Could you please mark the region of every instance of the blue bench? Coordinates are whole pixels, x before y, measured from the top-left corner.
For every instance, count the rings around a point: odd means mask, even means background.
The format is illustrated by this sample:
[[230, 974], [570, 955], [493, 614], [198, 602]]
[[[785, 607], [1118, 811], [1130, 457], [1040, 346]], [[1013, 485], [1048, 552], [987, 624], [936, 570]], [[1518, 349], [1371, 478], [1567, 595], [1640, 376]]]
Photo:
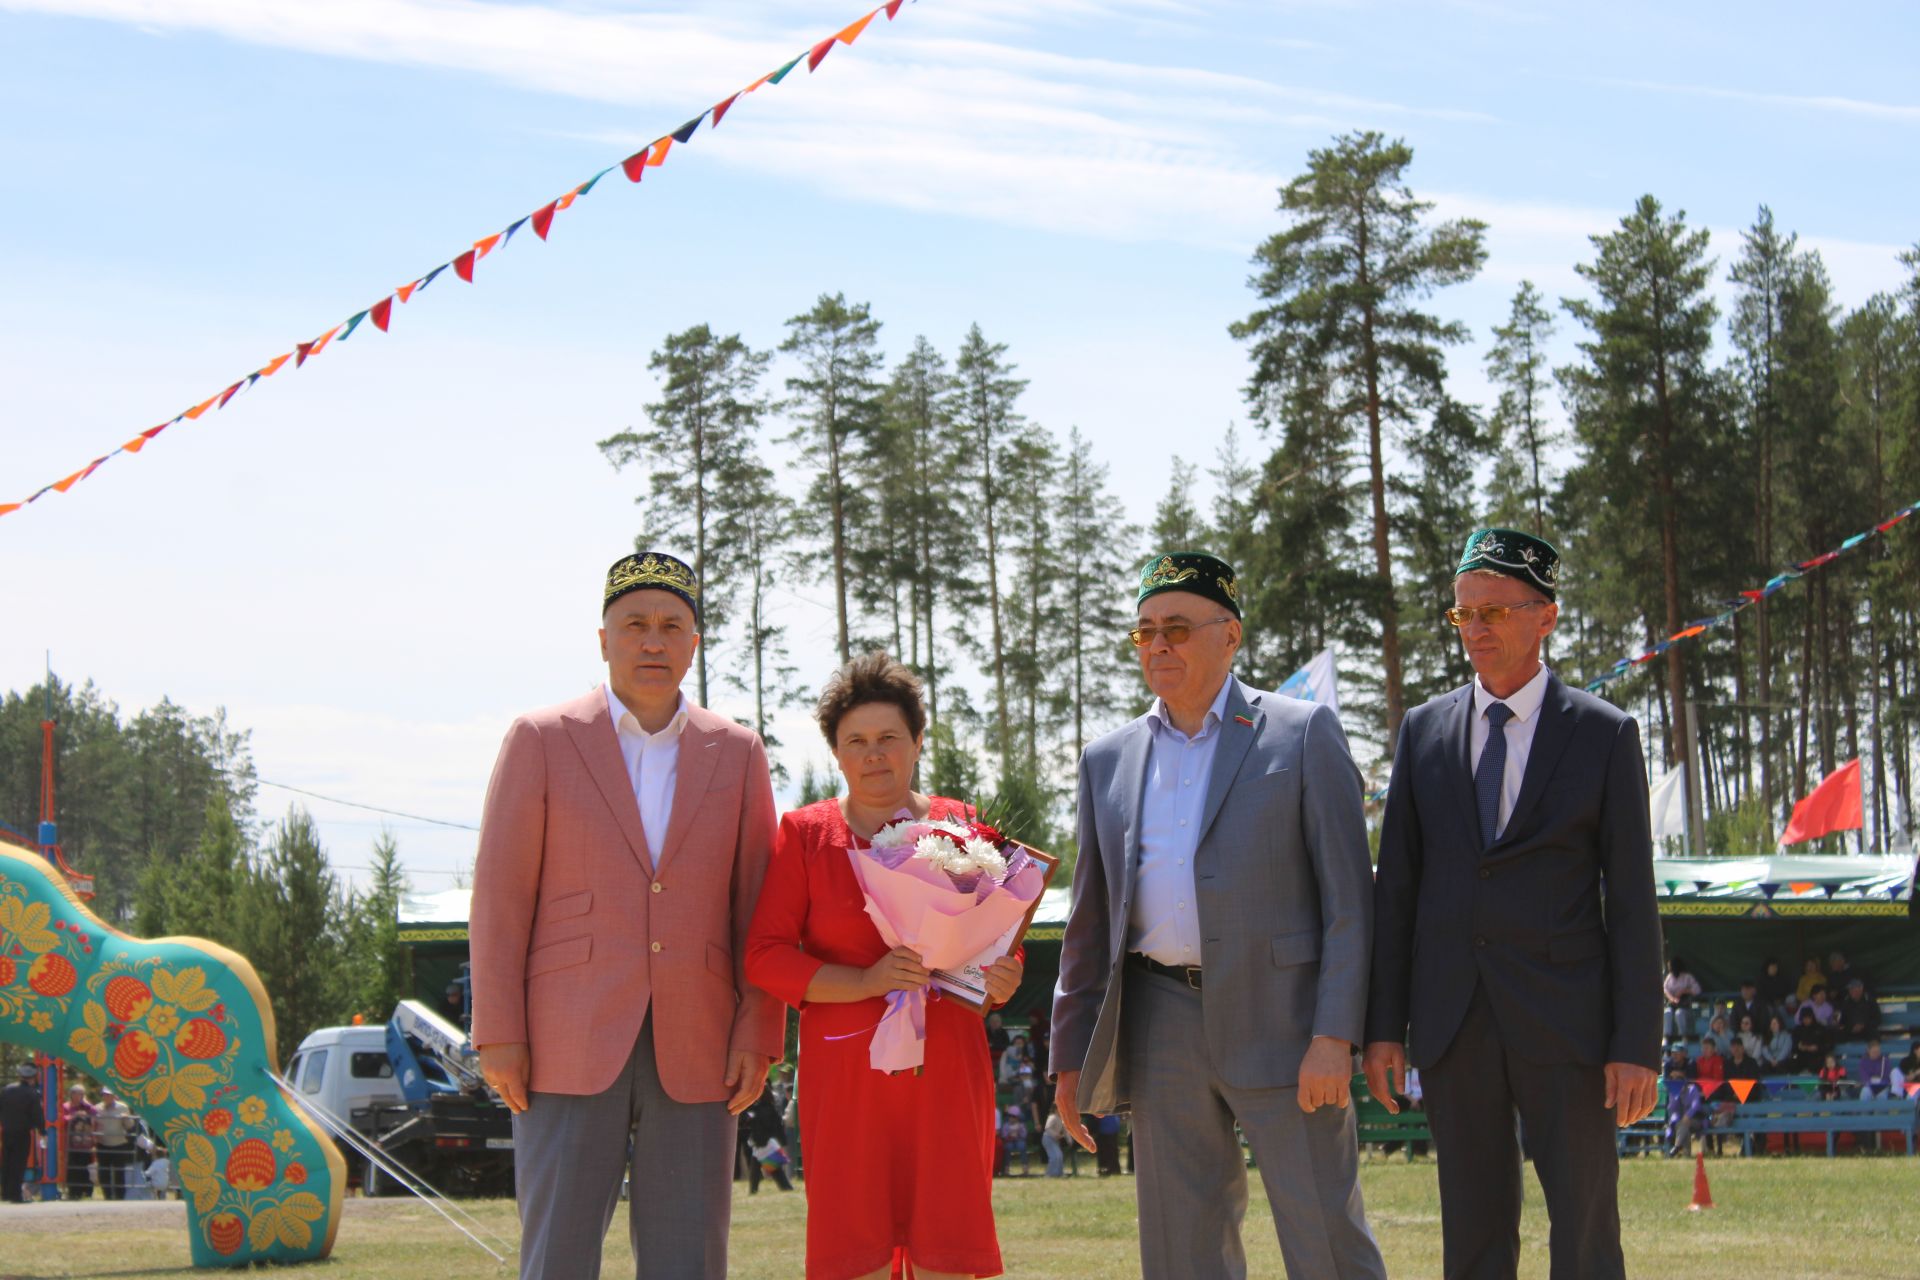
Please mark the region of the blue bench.
[[1723, 1123], [1712, 1125], [1705, 1133], [1741, 1137], [1743, 1154], [1751, 1155], [1755, 1136], [1825, 1134], [1827, 1156], [1834, 1156], [1839, 1133], [1902, 1133], [1908, 1156], [1916, 1153], [1916, 1135], [1920, 1130], [1920, 1106], [1915, 1099], [1825, 1100], [1814, 1098], [1776, 1096], [1760, 1098], [1758, 1090], [1749, 1100], [1732, 1111]]

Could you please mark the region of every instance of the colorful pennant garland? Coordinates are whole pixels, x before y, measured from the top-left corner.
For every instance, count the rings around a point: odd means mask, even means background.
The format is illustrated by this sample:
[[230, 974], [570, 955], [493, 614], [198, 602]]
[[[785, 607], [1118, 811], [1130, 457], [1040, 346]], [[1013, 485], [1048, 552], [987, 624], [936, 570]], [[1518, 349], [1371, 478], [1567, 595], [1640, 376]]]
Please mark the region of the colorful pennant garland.
[[1738, 595], [1723, 602], [1721, 613], [1689, 622], [1685, 627], [1641, 653], [1620, 659], [1609, 670], [1584, 685], [1588, 692], [1596, 691], [1611, 682], [1629, 674], [1653, 659], [1664, 654], [1669, 648], [1729, 622], [1736, 614], [1779, 591], [1791, 582], [1824, 567], [1873, 538], [1883, 537], [1894, 527], [1920, 510], [1920, 501], [1903, 508], [1870, 529], [1847, 538], [1835, 549], [1801, 562], [1775, 576], [1760, 588], [1740, 591]]
[[546, 241], [555, 218], [617, 167], [635, 184], [641, 181], [645, 170], [663, 165], [673, 144], [687, 144], [703, 122], [715, 129], [738, 99], [768, 84], [777, 85], [804, 59], [810, 72], [816, 70], [836, 43], [849, 45], [883, 12], [891, 22], [907, 0], [888, 0], [870, 12], [650, 143], [616, 165], [610, 165], [565, 193], [496, 233], [484, 237], [450, 260], [409, 282], [311, 340], [302, 342], [197, 404], [148, 429], [63, 478], [46, 485], [19, 502], [0, 502], [0, 516], [11, 514], [52, 492], [65, 493], [120, 453], [137, 453], [166, 429], [183, 420], [196, 421], [208, 412], [223, 409], [238, 393], [277, 373], [290, 359], [298, 370], [334, 341], [347, 342], [362, 322], [369, 320], [383, 333], [389, 332], [395, 300], [404, 305], [450, 267], [461, 280], [472, 284], [477, 264], [495, 250], [506, 246], [521, 227], [530, 223], [537, 238]]

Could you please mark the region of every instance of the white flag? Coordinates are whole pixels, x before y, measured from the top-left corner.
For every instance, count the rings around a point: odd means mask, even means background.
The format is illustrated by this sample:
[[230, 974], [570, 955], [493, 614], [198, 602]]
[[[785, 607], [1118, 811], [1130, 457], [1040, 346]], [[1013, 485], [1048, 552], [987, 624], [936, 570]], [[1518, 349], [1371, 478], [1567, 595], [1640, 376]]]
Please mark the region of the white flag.
[[1686, 836], [1685, 768], [1676, 768], [1653, 783], [1650, 789], [1651, 834], [1654, 838]]
[[1323, 650], [1283, 683], [1278, 690], [1281, 695], [1328, 705], [1337, 713], [1339, 709], [1333, 651], [1329, 648]]

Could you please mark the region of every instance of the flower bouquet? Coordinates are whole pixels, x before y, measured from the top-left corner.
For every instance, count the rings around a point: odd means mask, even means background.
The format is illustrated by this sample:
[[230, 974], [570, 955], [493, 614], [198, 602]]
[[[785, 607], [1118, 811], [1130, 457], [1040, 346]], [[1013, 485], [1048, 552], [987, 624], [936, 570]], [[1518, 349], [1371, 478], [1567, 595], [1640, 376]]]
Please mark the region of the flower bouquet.
[[[1058, 860], [1007, 838], [988, 824], [963, 820], [918, 820], [904, 815], [876, 832], [870, 845], [850, 847], [849, 856], [864, 897], [865, 908], [888, 947], [908, 946], [919, 954], [940, 993], [984, 1010], [986, 991], [984, 970], [1018, 945]], [[887, 1073], [924, 1065], [926, 990], [888, 992], [886, 1011], [874, 1032], [870, 1050], [871, 1066]]]

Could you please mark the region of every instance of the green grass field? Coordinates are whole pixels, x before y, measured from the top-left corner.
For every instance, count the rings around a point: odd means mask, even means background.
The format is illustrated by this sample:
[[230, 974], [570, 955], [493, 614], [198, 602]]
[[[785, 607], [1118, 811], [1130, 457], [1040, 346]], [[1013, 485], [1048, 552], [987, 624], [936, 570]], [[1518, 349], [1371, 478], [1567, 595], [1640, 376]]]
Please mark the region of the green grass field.
[[[1629, 1273], [1675, 1280], [1798, 1280], [1828, 1276], [1859, 1280], [1920, 1277], [1920, 1161], [1898, 1156], [1710, 1159], [1715, 1211], [1688, 1213], [1693, 1166], [1677, 1161], [1638, 1158], [1623, 1169], [1622, 1200]], [[123, 1278], [177, 1276], [189, 1271], [183, 1205], [86, 1203], [0, 1208], [0, 1280], [90, 1276]], [[1137, 1274], [1132, 1179], [1013, 1178], [997, 1183], [995, 1201], [1009, 1277], [1115, 1277]], [[411, 1277], [446, 1280], [510, 1275], [418, 1202], [349, 1200], [333, 1256], [312, 1273], [333, 1280]], [[1369, 1218], [1394, 1277], [1437, 1276], [1440, 1253], [1439, 1215], [1432, 1162], [1370, 1157], [1362, 1168]], [[745, 1280], [789, 1280], [800, 1275], [805, 1208], [802, 1192], [784, 1195], [767, 1186], [750, 1198], [737, 1186], [730, 1273]], [[1252, 1276], [1282, 1276], [1279, 1253], [1256, 1179], [1246, 1234]], [[1522, 1276], [1547, 1277], [1546, 1219], [1530, 1177]], [[493, 1231], [512, 1241], [517, 1231], [511, 1202], [487, 1201], [467, 1205]], [[624, 1221], [618, 1218], [607, 1243], [605, 1276], [631, 1275]]]

